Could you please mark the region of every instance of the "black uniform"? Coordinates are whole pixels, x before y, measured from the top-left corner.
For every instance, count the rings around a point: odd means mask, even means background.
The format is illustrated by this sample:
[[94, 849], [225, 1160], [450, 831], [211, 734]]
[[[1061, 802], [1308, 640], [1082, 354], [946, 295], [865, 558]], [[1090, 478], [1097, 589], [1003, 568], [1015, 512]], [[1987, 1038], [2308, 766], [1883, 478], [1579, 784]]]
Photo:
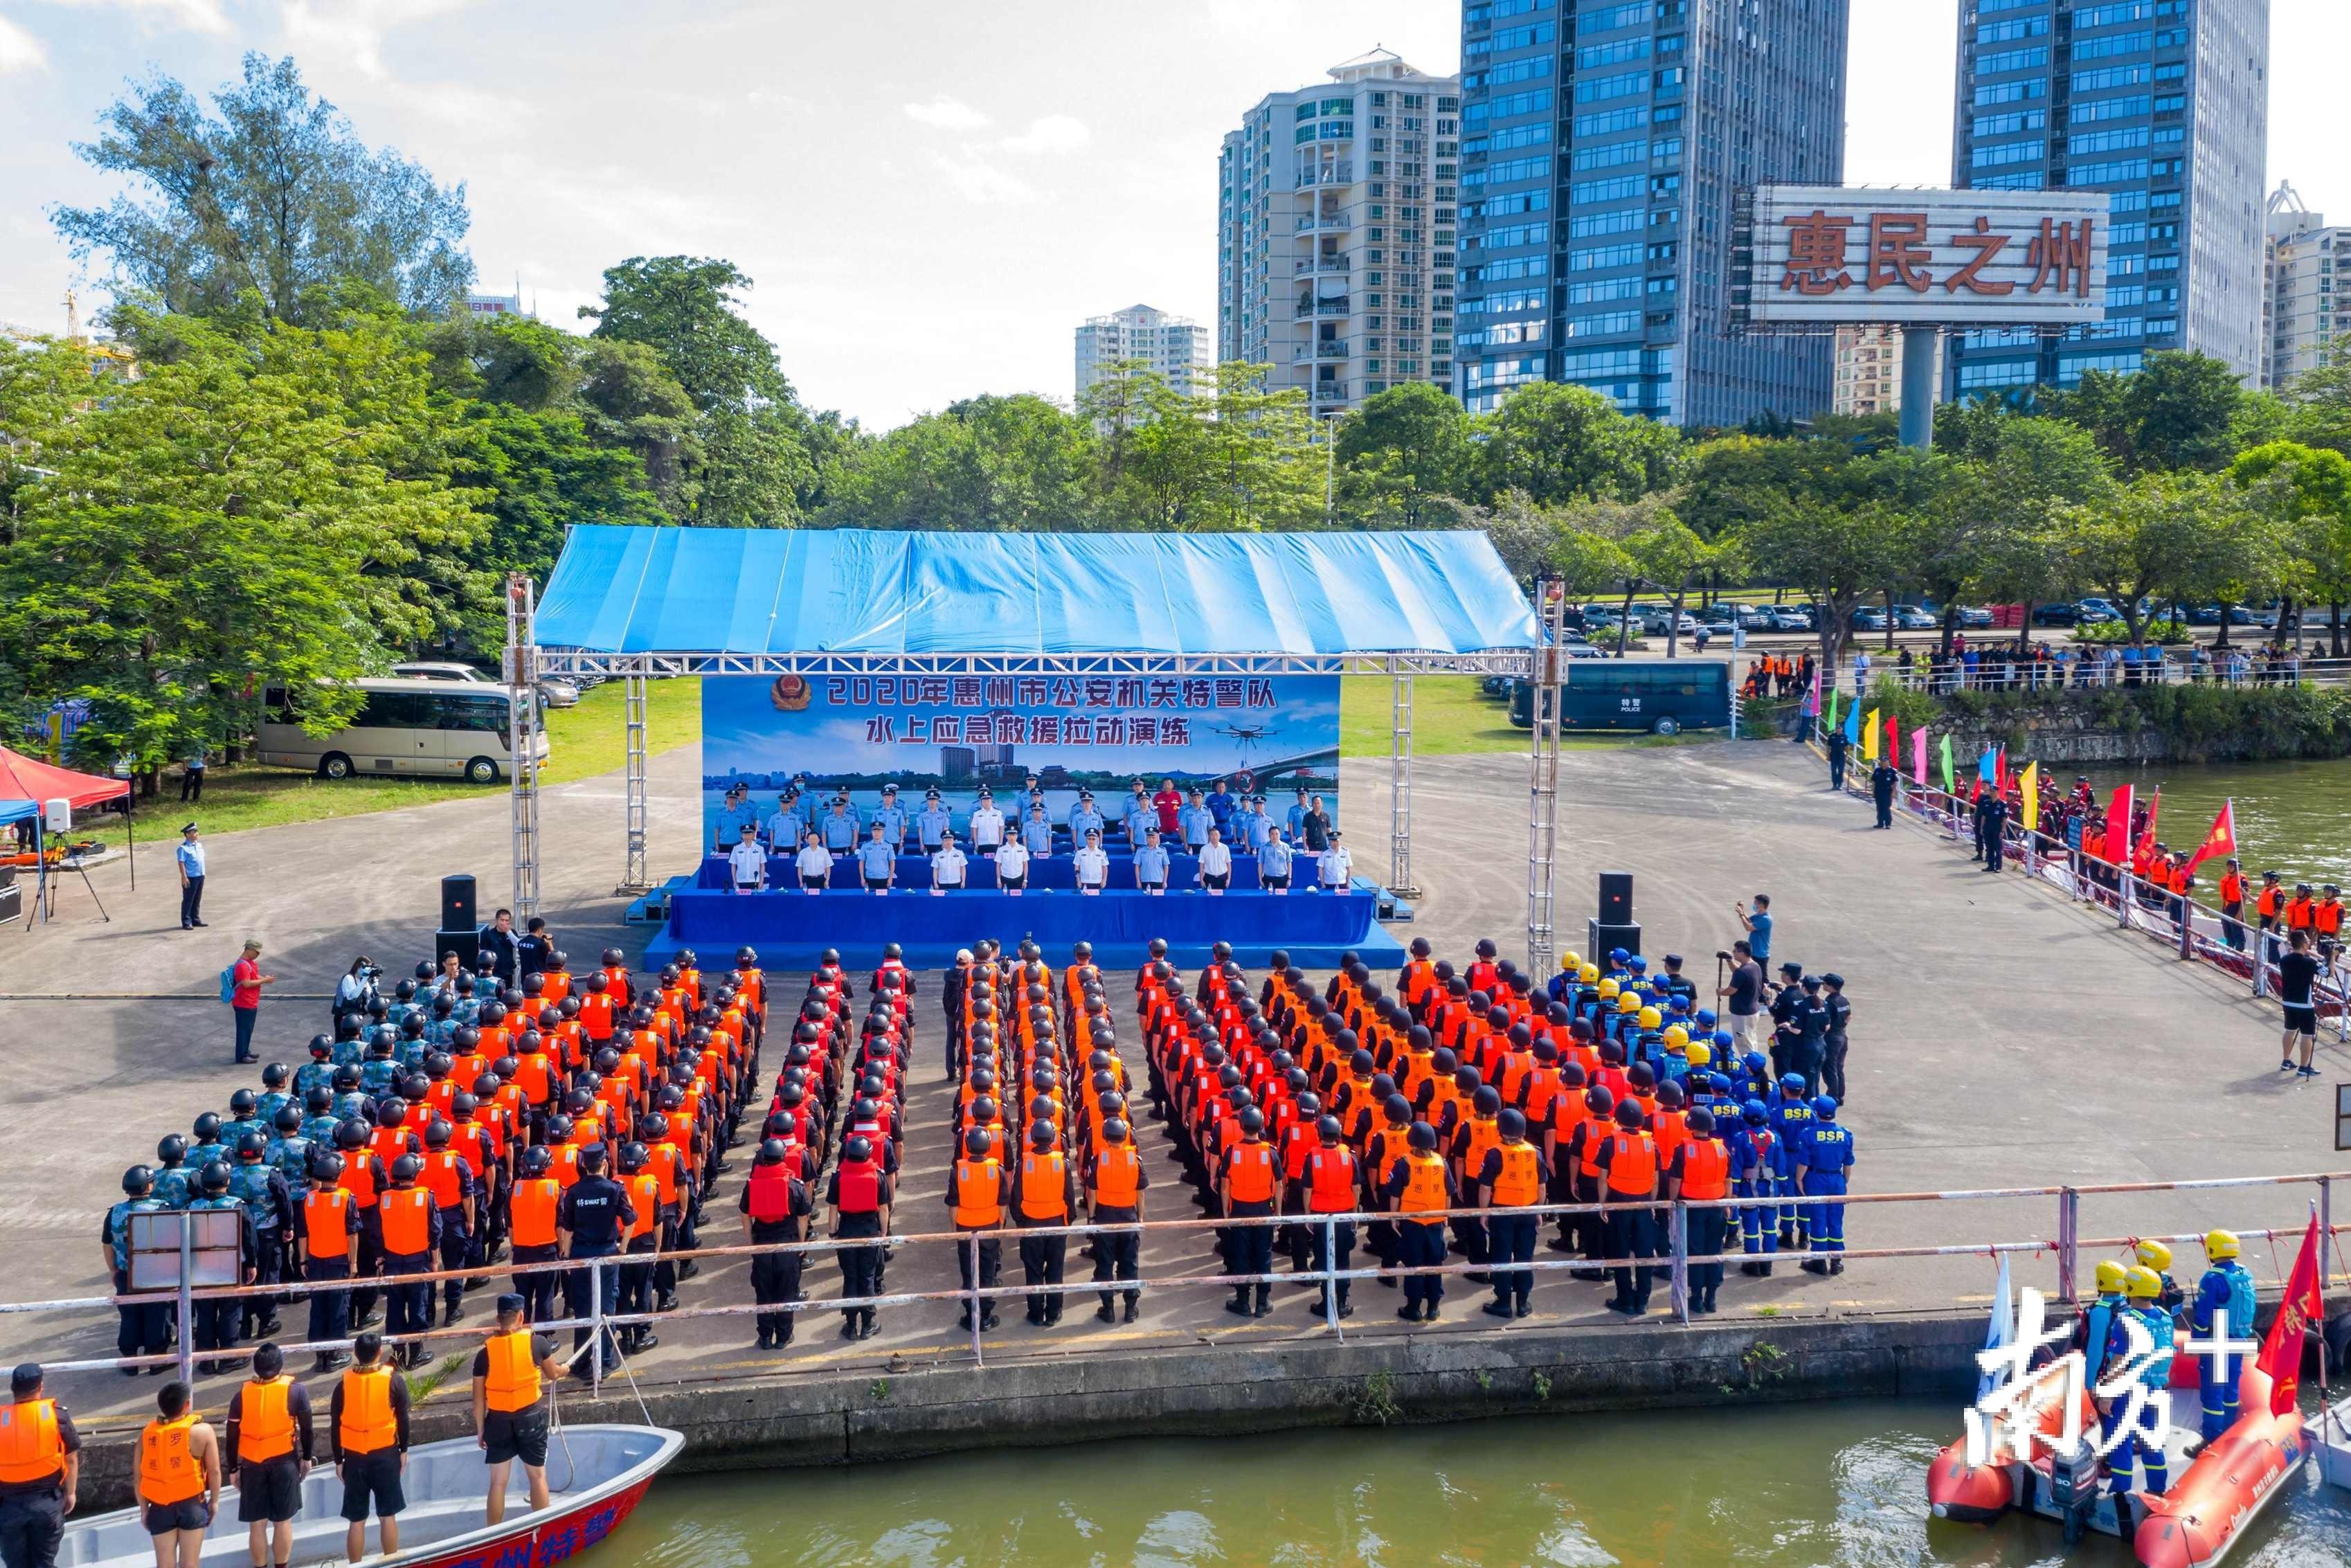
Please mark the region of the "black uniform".
[[1820, 1001], [1827, 1015], [1822, 1066], [1822, 1079], [1824, 1092], [1842, 1104], [1847, 1098], [1844, 1071], [1847, 1050], [1847, 1029], [1852, 1005], [1840, 989], [1829, 988], [1823, 991]]
[[1892, 810], [1898, 775], [1889, 762], [1882, 759], [1871, 771], [1871, 789], [1876, 815], [1876, 827], [1889, 830], [1892, 825]]
[[[800, 1300], [804, 1255], [797, 1251], [759, 1254], [752, 1259], [750, 1273], [756, 1303], [766, 1305], [795, 1302]], [[807, 1220], [814, 1207], [806, 1183], [794, 1176], [789, 1181], [789, 1218], [751, 1223], [750, 1241], [759, 1245], [806, 1240]], [[756, 1318], [760, 1333], [772, 1336], [778, 1346], [790, 1343], [797, 1314], [787, 1312], [762, 1312]], [[747, 1181], [738, 1201], [738, 1210], [747, 1215], [750, 1212], [750, 1194]]]
[[[62, 1472], [56, 1476], [28, 1482], [0, 1482], [0, 1561], [9, 1568], [51, 1568], [62, 1542], [65, 1500]], [[67, 1407], [60, 1402], [55, 1405], [55, 1416], [62, 1451], [68, 1456], [78, 1452], [81, 1443]]]
[[[601, 1174], [583, 1175], [558, 1201], [557, 1226], [570, 1236], [569, 1257], [576, 1260], [615, 1258], [637, 1217], [629, 1196], [622, 1184]], [[615, 1264], [600, 1263], [569, 1271], [565, 1277], [566, 1315], [581, 1318], [590, 1313], [592, 1295], [610, 1312], [618, 1301], [619, 1270]], [[607, 1329], [598, 1354], [609, 1366], [616, 1360], [611, 1332]], [[584, 1327], [574, 1330], [574, 1353], [589, 1342], [590, 1330]], [[575, 1375], [586, 1375], [590, 1366], [584, 1360], [575, 1370]]]
[[1840, 790], [1844, 788], [1849, 744], [1843, 731], [1839, 729], [1831, 729], [1824, 744], [1830, 772], [1830, 788]]

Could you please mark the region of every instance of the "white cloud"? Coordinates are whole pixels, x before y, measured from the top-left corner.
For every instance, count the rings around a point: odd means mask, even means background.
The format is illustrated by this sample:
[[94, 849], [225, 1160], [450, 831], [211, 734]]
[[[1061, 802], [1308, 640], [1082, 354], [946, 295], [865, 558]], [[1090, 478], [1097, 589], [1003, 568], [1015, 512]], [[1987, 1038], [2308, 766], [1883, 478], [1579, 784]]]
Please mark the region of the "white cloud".
[[0, 75], [46, 68], [47, 61], [47, 51], [37, 38], [8, 20], [5, 16], [0, 16]]
[[1008, 151], [1019, 152], [1052, 153], [1073, 152], [1087, 145], [1091, 140], [1091, 131], [1081, 121], [1067, 115], [1050, 115], [1034, 120], [1025, 133], [1004, 140], [1003, 146]]
[[[281, 0], [281, 16], [286, 37], [290, 44], [334, 50], [367, 78], [381, 79], [386, 74], [381, 51], [386, 34], [462, 6], [470, 0]], [[213, 0], [175, 0], [180, 4], [210, 4]]]
[[1040, 201], [1040, 193], [1026, 182], [997, 167], [974, 153], [965, 152], [953, 155], [940, 154], [934, 159], [958, 195], [976, 204], [1024, 205]]
[[939, 130], [967, 131], [981, 129], [991, 123], [987, 116], [958, 99], [940, 94], [926, 103], [908, 103], [904, 106], [905, 115], [918, 122]]
[[217, 0], [47, 0], [50, 4], [87, 9], [106, 8], [160, 14], [164, 23], [185, 30], [214, 34], [228, 33], [230, 25]]

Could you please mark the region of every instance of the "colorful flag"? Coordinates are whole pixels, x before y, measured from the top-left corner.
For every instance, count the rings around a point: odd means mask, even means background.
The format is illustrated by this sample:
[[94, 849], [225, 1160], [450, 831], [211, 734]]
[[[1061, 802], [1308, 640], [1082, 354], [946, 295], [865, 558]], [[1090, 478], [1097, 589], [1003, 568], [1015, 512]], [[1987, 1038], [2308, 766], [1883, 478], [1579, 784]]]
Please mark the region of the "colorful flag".
[[2022, 827], [2027, 831], [2036, 831], [2039, 823], [2038, 795], [2040, 781], [2037, 761], [2027, 765], [2020, 778], [2022, 810]]
[[1899, 753], [1898, 716], [1889, 713], [1885, 719], [1885, 749], [1889, 760], [1897, 759]]
[[2304, 1353], [2305, 1333], [2310, 1325], [2323, 1321], [2323, 1304], [2318, 1270], [2320, 1239], [2314, 1206], [2286, 1287], [2283, 1302], [2256, 1364], [2272, 1381], [2270, 1408], [2273, 1415], [2282, 1415], [2294, 1408], [2297, 1400], [2299, 1375]]
[[1950, 737], [1947, 734], [1940, 738], [1939, 755], [1940, 769], [1943, 784], [1943, 791], [1948, 795], [1955, 794], [1954, 761]]
[[1857, 706], [1846, 711], [1843, 732], [1848, 744], [1857, 744], [1862, 740], [1860, 710]]
[[1816, 664], [1813, 669], [1808, 697], [1804, 712], [1809, 716], [1816, 716], [1821, 712], [1823, 675], [1822, 667]]
[[1837, 727], [1841, 695], [1841, 691], [1837, 688], [1833, 687], [1829, 690], [1825, 723], [1826, 727], [1832, 729]]
[[1994, 781], [1997, 791], [2004, 797], [2008, 790], [2011, 781], [2011, 774], [2009, 762], [2003, 745], [1997, 752]]
[[1881, 729], [1879, 710], [1873, 708], [1868, 715], [1864, 727], [1864, 760], [1876, 761], [1880, 754]]
[[1928, 736], [1924, 729], [1916, 729], [1912, 733], [1913, 751], [1913, 768], [1915, 782], [1923, 789], [1928, 784]]
[[1999, 754], [1994, 748], [1987, 747], [1979, 760], [1978, 774], [1980, 781], [1988, 785], [1995, 783], [2000, 777]]
[[2107, 811], [2103, 859], [2110, 864], [2119, 865], [2126, 862], [2130, 852], [2130, 820], [2135, 805], [2134, 786], [2125, 784], [2113, 791]]
[[2189, 858], [2187, 868], [2191, 874], [2199, 864], [2207, 858], [2215, 855], [2225, 857], [2233, 855], [2237, 849], [2233, 822], [2233, 800], [2225, 801], [2204, 841]]

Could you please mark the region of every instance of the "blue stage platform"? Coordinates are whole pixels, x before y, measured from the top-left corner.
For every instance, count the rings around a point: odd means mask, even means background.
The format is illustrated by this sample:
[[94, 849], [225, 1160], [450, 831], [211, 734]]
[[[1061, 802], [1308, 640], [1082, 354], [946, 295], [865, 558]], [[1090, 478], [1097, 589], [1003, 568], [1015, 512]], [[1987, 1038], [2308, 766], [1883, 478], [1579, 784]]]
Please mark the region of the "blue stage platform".
[[[1074, 862], [1065, 854], [1047, 859], [1031, 859], [1027, 886], [1030, 889], [1075, 890]], [[907, 854], [896, 857], [895, 889], [930, 889], [931, 867], [927, 855]], [[709, 856], [703, 861], [695, 880], [697, 889], [732, 892], [729, 864], [724, 857]], [[1197, 889], [1197, 858], [1187, 855], [1172, 856], [1167, 884], [1169, 894]], [[795, 863], [785, 857], [771, 855], [767, 860], [768, 889], [799, 891], [801, 886]], [[993, 860], [972, 853], [967, 856], [967, 891], [993, 891], [998, 885]], [[858, 862], [848, 854], [835, 854], [829, 886], [834, 890], [863, 890]], [[1258, 861], [1254, 855], [1234, 854], [1230, 891], [1257, 891], [1260, 886]], [[1109, 855], [1107, 891], [1137, 890], [1131, 855]], [[1301, 852], [1294, 856], [1291, 881], [1293, 891], [1315, 886], [1320, 856]]]
[[747, 943], [769, 967], [811, 967], [825, 948], [835, 948], [852, 970], [877, 964], [883, 943], [898, 942], [910, 967], [924, 970], [947, 967], [956, 949], [990, 936], [1010, 946], [1032, 938], [1058, 962], [1079, 939], [1093, 944], [1096, 961], [1113, 968], [1140, 966], [1152, 938], [1165, 939], [1176, 963], [1196, 968], [1217, 941], [1230, 942], [1241, 962], [1260, 968], [1276, 949], [1306, 968], [1332, 968], [1343, 952], [1354, 951], [1374, 968], [1402, 964], [1404, 947], [1377, 923], [1378, 889], [1359, 878], [1346, 894], [1180, 893], [1155, 896], [1129, 890], [1086, 896], [1069, 891], [1015, 894], [974, 890], [941, 894], [904, 889], [879, 896], [861, 891], [737, 893], [682, 888], [671, 896], [666, 925], [646, 950], [646, 963], [662, 964], [681, 946], [695, 946], [709, 963]]

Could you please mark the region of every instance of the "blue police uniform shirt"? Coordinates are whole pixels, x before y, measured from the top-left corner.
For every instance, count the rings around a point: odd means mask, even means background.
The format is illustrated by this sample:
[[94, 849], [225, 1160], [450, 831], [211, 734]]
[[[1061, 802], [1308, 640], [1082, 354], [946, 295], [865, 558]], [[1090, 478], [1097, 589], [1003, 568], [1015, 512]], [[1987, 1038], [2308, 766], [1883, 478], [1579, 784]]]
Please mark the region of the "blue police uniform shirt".
[[1100, 811], [1092, 806], [1082, 804], [1070, 813], [1069, 823], [1073, 843], [1083, 844], [1089, 832], [1102, 832], [1107, 825]]
[[1260, 852], [1270, 840], [1272, 824], [1270, 820], [1261, 810], [1253, 806], [1236, 815], [1237, 825], [1248, 849], [1252, 852]]
[[1124, 819], [1126, 831], [1131, 845], [1139, 850], [1144, 843], [1145, 835], [1158, 826], [1157, 815], [1147, 797], [1137, 796], [1129, 801]]
[[176, 858], [181, 868], [190, 879], [205, 876], [205, 846], [199, 842], [183, 840], [176, 848]]
[[1259, 850], [1259, 870], [1261, 877], [1281, 877], [1290, 875], [1291, 872], [1293, 852], [1287, 841], [1268, 840]]
[[1178, 813], [1179, 828], [1187, 847], [1196, 848], [1206, 842], [1208, 830], [1216, 825], [1214, 816], [1204, 807], [1186, 806]]
[[1212, 792], [1207, 797], [1205, 805], [1221, 832], [1228, 827], [1237, 803], [1231, 795], [1221, 792]]
[[870, 879], [881, 880], [889, 878], [894, 867], [895, 851], [889, 842], [869, 839], [857, 845], [857, 856], [862, 874]]
[[1304, 821], [1310, 810], [1304, 800], [1291, 806], [1287, 812], [1285, 822], [1286, 829], [1291, 840], [1295, 841], [1301, 836]]
[[935, 851], [952, 824], [952, 814], [942, 806], [930, 805], [914, 816], [914, 828], [925, 850]]
[[1163, 883], [1167, 880], [1170, 864], [1169, 852], [1162, 846], [1145, 843], [1134, 852], [1134, 867], [1138, 884]]
[[768, 818], [765, 830], [768, 842], [771, 848], [782, 848], [796, 845], [805, 832], [805, 822], [797, 810], [778, 810]]
[[871, 821], [883, 826], [884, 841], [893, 847], [903, 842], [907, 830], [910, 815], [890, 798], [885, 798], [884, 803], [874, 812]]
[[853, 813], [845, 810], [827, 812], [821, 820], [820, 828], [822, 838], [827, 847], [837, 853], [852, 850], [858, 841], [859, 823]]
[[[1024, 848], [1034, 857], [1050, 856], [1053, 841], [1052, 823], [1043, 817], [1029, 817], [1021, 823], [1021, 841]], [[1078, 841], [1083, 842], [1081, 834]]]

